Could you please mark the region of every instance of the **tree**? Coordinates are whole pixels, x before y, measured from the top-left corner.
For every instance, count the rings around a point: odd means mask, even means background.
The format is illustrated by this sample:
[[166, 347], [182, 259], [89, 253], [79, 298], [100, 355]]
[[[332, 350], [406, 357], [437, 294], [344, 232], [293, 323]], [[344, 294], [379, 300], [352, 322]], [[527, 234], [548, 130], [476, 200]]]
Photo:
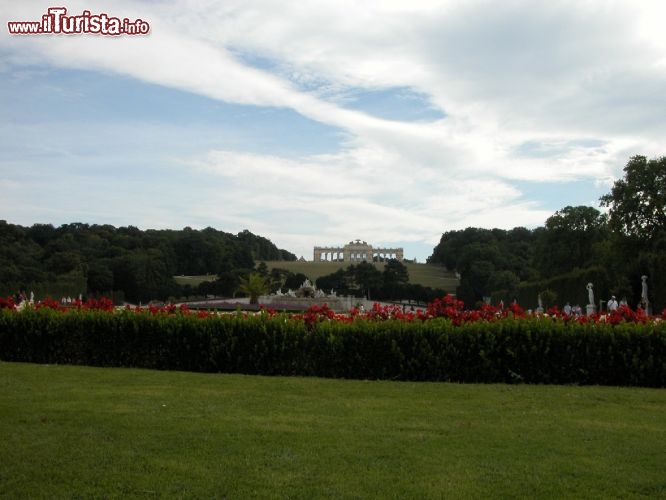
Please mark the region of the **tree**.
[[154, 249], [140, 250], [128, 253], [114, 260], [112, 264], [114, 290], [122, 290], [127, 300], [136, 302], [140, 301], [144, 302], [154, 299], [165, 300], [177, 290], [177, 286], [171, 275], [166, 268], [163, 256], [159, 250]]
[[89, 293], [111, 293], [114, 285], [114, 275], [109, 263], [100, 260], [92, 264], [89, 269], [87, 275], [87, 289]]
[[268, 277], [269, 273], [269, 271], [266, 263], [262, 261], [257, 266], [256, 271], [260, 274], [265, 277]]
[[275, 292], [282, 288], [288, 276], [292, 273], [288, 270], [281, 268], [271, 268], [267, 278], [269, 283], [270, 292]]
[[249, 250], [252, 258], [258, 260], [264, 260], [273, 261], [280, 260], [293, 261], [298, 260], [296, 256], [287, 251], [278, 249], [271, 241], [266, 238], [252, 234], [251, 232], [246, 229], [245, 230], [237, 234], [236, 238], [242, 243], [245, 248]]
[[305, 280], [309, 279], [305, 274], [301, 273], [295, 273], [289, 272], [285, 279], [284, 284], [284, 288], [289, 289], [295, 290], [301, 287]]
[[404, 284], [409, 282], [409, 275], [407, 267], [401, 262], [396, 259], [389, 259], [385, 265], [383, 273], [385, 283], [391, 283]]
[[633, 156], [624, 168], [624, 179], [616, 180], [610, 193], [600, 198], [601, 205], [609, 208], [609, 222], [612, 229], [618, 231], [627, 236], [639, 238], [646, 240], [652, 240], [666, 231], [666, 157], [647, 160], [645, 156]]
[[516, 295], [520, 281], [519, 277], [511, 271], [505, 270], [500, 270], [492, 273], [489, 278], [488, 283], [488, 288], [492, 294], [498, 292], [503, 293], [508, 299]]
[[[514, 287], [516, 276], [519, 281], [534, 279], [537, 274], [532, 262], [535, 232], [522, 227], [517, 227], [509, 231], [498, 229], [467, 228], [462, 231], [453, 231], [444, 233], [432, 256], [427, 259], [429, 263], [441, 263], [451, 270], [456, 270], [460, 275], [460, 285], [457, 291], [458, 297], [471, 306], [494, 291], [500, 291], [494, 286]], [[497, 275], [494, 283], [489, 282], [492, 275], [502, 271], [509, 271], [514, 275]]]
[[258, 273], [252, 272], [247, 277], [241, 278], [239, 288], [242, 293], [249, 295], [250, 299], [250, 304], [258, 304], [258, 297], [268, 292], [268, 284], [265, 277]]
[[496, 268], [491, 262], [484, 260], [478, 260], [471, 262], [466, 272], [462, 275], [461, 282], [467, 282], [470, 284], [470, 288], [474, 293], [473, 297], [468, 296], [461, 299], [468, 303], [472, 304], [490, 295], [491, 291], [488, 286], [491, 275], [496, 272]]
[[350, 289], [349, 284], [350, 278], [346, 270], [340, 269], [329, 275], [322, 276], [316, 279], [316, 285], [318, 289], [324, 290], [327, 292], [332, 290], [341, 295], [346, 295], [350, 294]]
[[371, 300], [377, 290], [381, 288], [382, 284], [382, 274], [373, 264], [366, 262], [361, 262], [355, 266], [353, 265], [348, 268], [349, 273], [353, 276], [353, 280], [361, 296]]
[[383, 273], [384, 293], [388, 295], [391, 299], [397, 298], [398, 292], [401, 288], [409, 282], [409, 276], [407, 267], [401, 262], [395, 259], [389, 259], [385, 265]]
[[197, 288], [199, 293], [203, 295], [207, 295], [231, 297], [238, 288], [240, 284], [240, 278], [237, 273], [229, 271], [225, 271], [218, 274], [217, 280], [211, 282], [207, 281], [201, 282]]
[[566, 206], [547, 219], [544, 230], [539, 231], [535, 247], [534, 261], [543, 278], [547, 278], [568, 272], [574, 268], [585, 268], [598, 261], [595, 255], [596, 246], [602, 241], [608, 237], [604, 215], [597, 209], [587, 206]]
[[49, 269], [56, 274], [62, 274], [70, 272], [80, 267], [81, 263], [79, 252], [63, 251], [59, 251], [52, 254], [48, 259], [46, 263]]
[[602, 206], [609, 207], [609, 224], [615, 234], [614, 246], [615, 253], [621, 261], [623, 273], [617, 279], [618, 284], [629, 282], [632, 286], [634, 299], [640, 296], [640, 276], [645, 275], [649, 276], [651, 301], [653, 301], [653, 311], [658, 311], [666, 305], [666, 279], [664, 278], [666, 270], [666, 156], [649, 160], [642, 156], [633, 156], [624, 168], [624, 178], [615, 182], [610, 193], [600, 198]]

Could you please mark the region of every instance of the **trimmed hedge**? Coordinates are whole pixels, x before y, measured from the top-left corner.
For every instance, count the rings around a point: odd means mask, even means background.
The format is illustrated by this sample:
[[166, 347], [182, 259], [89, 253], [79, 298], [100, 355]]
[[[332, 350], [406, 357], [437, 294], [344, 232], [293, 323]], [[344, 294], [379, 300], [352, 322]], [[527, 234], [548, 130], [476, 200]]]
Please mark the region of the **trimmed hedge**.
[[599, 323], [582, 324], [545, 318], [507, 319], [491, 322], [479, 321], [456, 326], [446, 319], [408, 322], [399, 320], [371, 321], [358, 319], [352, 322], [322, 321], [311, 325], [279, 315], [228, 315], [203, 318], [185, 314], [139, 314], [127, 311], [113, 314], [95, 311], [73, 311], [65, 313], [43, 309], [20, 312], [0, 311], [0, 360], [22, 362], [148, 368], [154, 369], [275, 375], [294, 375], [345, 378], [494, 383], [592, 384], [666, 387], [666, 321], [612, 325]]

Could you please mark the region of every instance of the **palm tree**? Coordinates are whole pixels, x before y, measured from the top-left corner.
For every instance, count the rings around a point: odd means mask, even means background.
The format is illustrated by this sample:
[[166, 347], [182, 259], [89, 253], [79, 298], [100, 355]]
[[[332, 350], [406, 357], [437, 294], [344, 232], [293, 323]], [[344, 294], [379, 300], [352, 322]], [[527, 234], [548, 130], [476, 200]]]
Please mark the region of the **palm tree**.
[[265, 277], [258, 273], [254, 272], [245, 277], [246, 278], [241, 278], [241, 282], [238, 290], [250, 296], [250, 304], [258, 304], [258, 297], [268, 292], [268, 285]]

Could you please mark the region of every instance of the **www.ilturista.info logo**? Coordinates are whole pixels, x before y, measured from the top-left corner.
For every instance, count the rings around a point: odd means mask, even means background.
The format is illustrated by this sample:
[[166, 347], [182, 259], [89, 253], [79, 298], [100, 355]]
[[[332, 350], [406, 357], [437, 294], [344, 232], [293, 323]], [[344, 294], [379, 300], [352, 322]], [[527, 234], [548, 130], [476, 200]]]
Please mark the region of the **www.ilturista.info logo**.
[[82, 14], [67, 16], [67, 9], [63, 7], [51, 7], [42, 17], [41, 21], [11, 21], [7, 23], [9, 34], [20, 35], [69, 34], [95, 34], [115, 36], [120, 35], [147, 35], [151, 29], [149, 23], [141, 19], [131, 21], [127, 18], [111, 17], [104, 13], [94, 14], [85, 9]]

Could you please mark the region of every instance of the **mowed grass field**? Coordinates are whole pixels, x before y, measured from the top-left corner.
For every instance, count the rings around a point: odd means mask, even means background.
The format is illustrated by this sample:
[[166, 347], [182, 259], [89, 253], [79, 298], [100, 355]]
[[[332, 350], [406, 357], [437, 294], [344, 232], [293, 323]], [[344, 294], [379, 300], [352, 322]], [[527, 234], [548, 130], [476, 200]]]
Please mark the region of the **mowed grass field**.
[[[410, 283], [441, 289], [451, 293], [455, 293], [458, 281], [453, 273], [440, 266], [428, 264], [423, 264], [405, 263], [409, 274]], [[350, 264], [346, 262], [316, 262], [282, 261], [266, 261], [266, 264], [269, 269], [276, 268], [286, 269], [294, 273], [302, 273], [307, 276], [314, 282], [317, 278], [334, 273], [339, 269], [346, 269]], [[378, 270], [383, 271], [385, 264], [380, 262], [373, 263]]]
[[[430, 287], [434, 289], [441, 289], [449, 293], [455, 294], [458, 281], [454, 273], [441, 266], [426, 264], [405, 263], [409, 273], [410, 283]], [[301, 273], [307, 276], [313, 283], [317, 278], [334, 273], [339, 269], [346, 269], [351, 263], [338, 262], [266, 261], [265, 262], [269, 270], [275, 268], [285, 269], [294, 273]], [[198, 286], [201, 282], [216, 280], [216, 275], [204, 275], [200, 276], [174, 276], [175, 281], [182, 285], [189, 284], [194, 287]], [[383, 271], [385, 263], [373, 263], [378, 270]]]
[[0, 363], [0, 498], [345, 498], [666, 498], [666, 390], [632, 388], [553, 386], [463, 385], [439, 383], [409, 383], [250, 376]]

